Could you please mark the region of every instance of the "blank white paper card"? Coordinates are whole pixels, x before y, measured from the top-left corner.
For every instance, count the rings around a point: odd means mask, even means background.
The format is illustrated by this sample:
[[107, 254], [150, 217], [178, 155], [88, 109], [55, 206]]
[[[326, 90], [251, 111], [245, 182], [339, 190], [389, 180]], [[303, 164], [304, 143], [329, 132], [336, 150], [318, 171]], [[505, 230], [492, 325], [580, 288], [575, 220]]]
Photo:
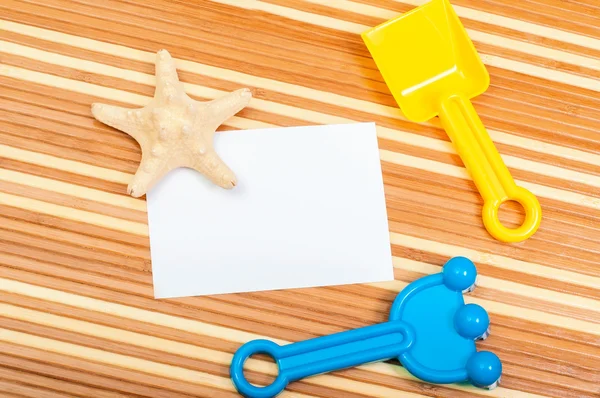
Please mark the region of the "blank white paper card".
[[151, 253], [155, 298], [163, 298], [376, 282], [394, 280], [387, 216], [375, 123], [349, 124], [220, 132], [215, 135], [215, 150], [237, 176], [237, 186], [228, 191], [212, 184], [202, 175], [190, 169], [176, 169], [166, 176], [147, 194]]

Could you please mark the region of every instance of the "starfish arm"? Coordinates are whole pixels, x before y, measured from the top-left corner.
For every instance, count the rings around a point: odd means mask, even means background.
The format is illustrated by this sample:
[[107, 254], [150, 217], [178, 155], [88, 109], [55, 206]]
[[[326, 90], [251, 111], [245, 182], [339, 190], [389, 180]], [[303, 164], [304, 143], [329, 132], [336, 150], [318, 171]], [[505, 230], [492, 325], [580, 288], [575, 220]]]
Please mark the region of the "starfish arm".
[[136, 198], [145, 195], [159, 180], [176, 166], [171, 164], [168, 159], [155, 157], [151, 153], [147, 156], [143, 151], [142, 160], [137, 171], [127, 189], [128, 194]]
[[216, 153], [213, 148], [205, 152], [204, 154], [194, 157], [194, 161], [190, 164], [186, 166], [196, 170], [202, 174], [215, 184], [223, 188], [230, 189], [236, 185], [236, 178], [234, 174], [231, 170]]
[[184, 94], [183, 84], [179, 81], [174, 59], [173, 59], [168, 51], [163, 49], [159, 51], [156, 56], [155, 77], [156, 75], [156, 86], [154, 98], [160, 104], [172, 102], [175, 98], [180, 97]]
[[252, 97], [252, 92], [246, 88], [237, 90], [207, 103], [205, 108], [199, 112], [208, 112], [206, 118], [210, 118], [214, 128], [209, 129], [209, 134], [212, 136], [217, 128], [227, 120], [244, 108], [248, 104]]
[[99, 121], [103, 123], [126, 133], [135, 139], [141, 145], [145, 139], [143, 134], [144, 128], [144, 113], [143, 109], [130, 109], [109, 105], [97, 103], [93, 103], [91, 109], [93, 116]]

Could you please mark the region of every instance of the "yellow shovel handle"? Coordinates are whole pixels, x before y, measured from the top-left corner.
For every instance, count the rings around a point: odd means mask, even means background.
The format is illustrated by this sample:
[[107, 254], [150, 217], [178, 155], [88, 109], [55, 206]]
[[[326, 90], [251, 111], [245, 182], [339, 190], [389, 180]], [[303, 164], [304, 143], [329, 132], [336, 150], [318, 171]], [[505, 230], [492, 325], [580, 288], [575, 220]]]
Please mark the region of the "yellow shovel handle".
[[[439, 116], [443, 126], [475, 183], [484, 201], [482, 216], [485, 227], [492, 236], [501, 241], [508, 242], [520, 242], [534, 234], [540, 225], [542, 213], [540, 204], [536, 197], [529, 191], [516, 185], [510, 173], [470, 101], [461, 95], [453, 95], [442, 102]], [[512, 200], [521, 204], [525, 211], [525, 219], [522, 225], [514, 229], [508, 228], [501, 224], [498, 215], [500, 205], [507, 200]]]

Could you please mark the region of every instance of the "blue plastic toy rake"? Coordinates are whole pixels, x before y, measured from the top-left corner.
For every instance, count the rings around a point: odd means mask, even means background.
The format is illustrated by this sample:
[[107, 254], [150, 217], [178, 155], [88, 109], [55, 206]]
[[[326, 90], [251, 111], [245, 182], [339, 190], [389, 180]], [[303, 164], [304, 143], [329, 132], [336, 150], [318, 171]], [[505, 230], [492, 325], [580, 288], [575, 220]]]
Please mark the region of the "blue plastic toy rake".
[[[427, 382], [442, 384], [468, 381], [477, 387], [491, 389], [497, 386], [500, 380], [502, 368], [499, 358], [491, 352], [476, 350], [475, 341], [485, 339], [489, 333], [489, 318], [487, 313], [480, 305], [464, 303], [463, 292], [473, 291], [477, 273], [475, 266], [468, 258], [454, 257], [445, 264], [441, 273], [424, 277], [410, 284], [398, 294], [392, 306], [388, 322], [282, 346], [268, 340], [253, 340], [240, 347], [234, 355], [230, 368], [231, 378], [239, 393], [248, 398], [267, 398], [274, 397], [284, 390], [289, 383], [311, 376], [374, 362], [397, 358], [410, 373]], [[278, 366], [279, 372], [273, 383], [264, 387], [252, 385], [246, 379], [243, 372], [244, 363], [251, 356], [260, 353], [267, 354], [273, 357]]]

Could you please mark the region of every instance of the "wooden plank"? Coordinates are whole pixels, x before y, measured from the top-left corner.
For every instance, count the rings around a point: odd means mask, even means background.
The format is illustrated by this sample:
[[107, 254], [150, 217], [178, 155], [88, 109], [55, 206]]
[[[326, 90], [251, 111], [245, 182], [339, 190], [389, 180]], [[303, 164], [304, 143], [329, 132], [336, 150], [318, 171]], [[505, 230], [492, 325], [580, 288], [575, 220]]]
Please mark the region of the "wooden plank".
[[[519, 398], [554, 397], [597, 397], [600, 392], [600, 98], [600, 6], [593, 0], [453, 0], [454, 5], [490, 72], [491, 87], [473, 102], [514, 177], [539, 195], [545, 215], [540, 231], [526, 242], [510, 246], [491, 239], [481, 224], [481, 199], [438, 121], [416, 124], [405, 120], [358, 34], [362, 30], [421, 4], [427, 0], [215, 0], [173, 1], [5, 0], [0, 3], [0, 395], [8, 397], [237, 397], [228, 377], [228, 363], [236, 347], [252, 338], [265, 337], [284, 343], [385, 321], [395, 293], [415, 278], [435, 272], [450, 256], [465, 255], [477, 262], [481, 286], [467, 299], [489, 308], [493, 334], [480, 346], [498, 353], [506, 366], [501, 387], [488, 393], [462, 385], [433, 386], [416, 380], [395, 362], [375, 363], [291, 384], [284, 397], [452, 397], [489, 396]], [[153, 300], [145, 201], [129, 198], [125, 190], [141, 158], [137, 144], [126, 135], [95, 121], [90, 114], [91, 102], [102, 101], [131, 107], [143, 105], [153, 93], [154, 52], [167, 47], [176, 59], [180, 77], [191, 95], [204, 100], [241, 87], [250, 87], [255, 95], [249, 107], [227, 122], [223, 129], [373, 121], [377, 122], [396, 280], [388, 283], [344, 286], [165, 300]], [[250, 380], [262, 385], [272, 380], [276, 368], [263, 357], [249, 361]], [[502, 210], [503, 223], [519, 223], [523, 210], [509, 203]]]

